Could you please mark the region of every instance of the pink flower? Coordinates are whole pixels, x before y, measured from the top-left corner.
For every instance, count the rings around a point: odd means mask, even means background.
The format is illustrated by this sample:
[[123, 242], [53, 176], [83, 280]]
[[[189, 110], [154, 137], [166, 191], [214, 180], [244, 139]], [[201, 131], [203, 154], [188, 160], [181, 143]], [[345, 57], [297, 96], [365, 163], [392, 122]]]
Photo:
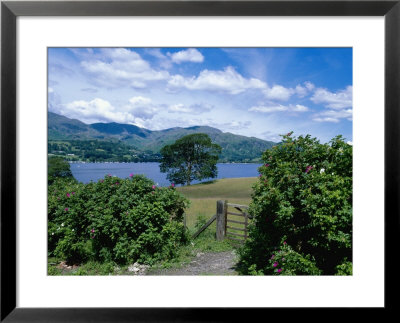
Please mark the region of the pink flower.
[[133, 177], [135, 175], [132, 173], [128, 176]]
[[68, 211], [69, 209], [70, 208], [65, 208], [65, 211]]
[[270, 259], [274, 259], [275, 255], [273, 254]]
[[173, 183], [172, 182], [171, 187], [174, 187], [176, 185]]
[[152, 185], [152, 189], [155, 189], [157, 187], [154, 185]]
[[92, 234], [91, 239], [94, 239], [95, 237], [95, 235], [93, 235]]
[[73, 195], [76, 193], [74, 192], [70, 193]]
[[70, 194], [68, 193], [65, 195], [68, 197], [70, 197]]
[[277, 268], [277, 273], [278, 273], [282, 272], [282, 268], [278, 269]]
[[93, 233], [96, 231], [92, 228], [91, 231]]
[[119, 182], [116, 182], [115, 185], [119, 185]]
[[271, 165], [267, 163], [268, 164], [263, 165], [266, 167], [269, 167]]
[[279, 262], [274, 262], [273, 267], [277, 267], [278, 263]]
[[311, 166], [307, 166], [306, 171], [304, 172], [308, 173], [313, 167]]
[[283, 243], [285, 246], [287, 244], [285, 240]]

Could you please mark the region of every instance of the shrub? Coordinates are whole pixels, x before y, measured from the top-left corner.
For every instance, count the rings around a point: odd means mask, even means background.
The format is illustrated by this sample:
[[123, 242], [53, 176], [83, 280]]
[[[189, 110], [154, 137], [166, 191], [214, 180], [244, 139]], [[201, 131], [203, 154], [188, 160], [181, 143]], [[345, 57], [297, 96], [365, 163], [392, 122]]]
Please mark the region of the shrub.
[[326, 144], [321, 144], [316, 139], [309, 136], [293, 138], [290, 133], [283, 137], [282, 143], [263, 153], [262, 158], [265, 164], [259, 168], [260, 174], [259, 180], [255, 185], [249, 211], [254, 217], [254, 222], [249, 228], [249, 238], [239, 252], [240, 256], [239, 267], [241, 273], [246, 274], [257, 273], [287, 275], [333, 275], [339, 273], [352, 273], [348, 268], [352, 258], [352, 146], [344, 142], [341, 136], [336, 137]]
[[188, 205], [188, 201], [172, 187], [159, 188], [155, 186], [153, 182], [143, 176], [133, 176], [129, 179], [122, 179], [115, 177], [107, 176], [103, 179], [86, 184], [57, 180], [49, 187], [48, 196], [48, 247], [49, 255], [64, 259], [71, 263], [79, 263], [89, 260], [108, 262], [112, 261], [123, 264], [137, 261], [150, 264], [158, 260], [167, 259], [174, 256], [179, 245], [187, 242], [187, 235], [182, 222], [184, 210]]
[[58, 178], [62, 178], [70, 180], [74, 179], [71, 171], [69, 163], [61, 157], [53, 156], [49, 158], [48, 159], [48, 184], [50, 185]]

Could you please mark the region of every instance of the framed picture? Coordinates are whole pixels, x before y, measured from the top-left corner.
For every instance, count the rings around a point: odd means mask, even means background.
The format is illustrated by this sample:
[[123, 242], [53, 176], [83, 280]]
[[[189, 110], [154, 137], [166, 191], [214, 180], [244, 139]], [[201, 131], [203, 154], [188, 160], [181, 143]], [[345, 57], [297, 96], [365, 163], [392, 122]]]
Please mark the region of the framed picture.
[[[370, 307], [392, 309], [395, 305], [391, 296], [398, 283], [390, 255], [397, 253], [394, 237], [398, 235], [399, 119], [400, 1], [264, 1], [73, 1], [3, 1], [1, 8], [1, 139], [1, 320], [6, 322], [29, 321], [79, 322], [90, 321], [233, 321], [255, 309], [286, 308]], [[280, 56], [288, 55], [284, 48], [347, 48], [351, 53], [353, 86], [336, 92], [321, 88], [325, 99], [314, 97], [314, 101], [323, 100], [331, 109], [326, 113], [314, 114], [314, 121], [336, 126], [340, 118], [355, 119], [348, 132], [354, 149], [354, 212], [353, 275], [321, 277], [220, 277], [133, 277], [109, 276], [95, 277], [47, 276], [47, 202], [48, 106], [52, 104], [50, 79], [55, 84], [76, 68], [86, 69], [85, 64], [73, 60], [88, 54], [95, 55], [102, 48], [129, 48], [160, 58], [167, 58], [183, 75], [189, 72], [180, 65], [183, 61], [200, 62], [206, 53], [215, 60], [205, 68], [213, 79], [218, 78], [222, 72], [212, 74], [217, 69], [218, 49], [258, 49], [245, 60], [247, 64], [260, 54], [259, 49], [280, 48]], [[233, 67], [223, 70], [247, 87], [262, 88], [272, 102], [287, 99], [291, 94], [301, 97], [314, 87], [311, 83], [285, 88], [278, 84], [268, 87], [259, 80], [242, 78]], [[193, 111], [194, 106], [172, 105], [149, 105], [145, 96], [134, 96], [130, 102], [145, 104], [148, 114], [153, 108], [167, 124], [161, 109], [169, 109], [171, 113]], [[257, 105], [255, 101], [249, 109], [253, 114], [280, 110], [309, 111], [305, 105], [281, 104], [272, 107]], [[104, 82], [116, 100], [122, 100], [117, 79], [110, 90], [110, 75], [93, 73], [97, 82]], [[176, 91], [176, 84], [193, 88], [202, 82], [176, 77], [169, 92]], [[107, 102], [94, 102], [94, 112], [101, 110]], [[235, 96], [242, 88], [223, 88]], [[88, 123], [99, 122], [99, 114], [87, 118]], [[215, 103], [195, 107], [209, 111]], [[67, 107], [73, 116], [77, 106], [72, 103]], [[98, 91], [83, 84], [84, 93]], [[63, 48], [69, 48], [76, 56], [63, 54]], [[143, 89], [143, 84], [137, 81], [132, 88]], [[260, 66], [252, 64], [253, 73], [259, 72]], [[244, 118], [235, 126], [245, 127]], [[81, 100], [80, 105], [89, 106], [90, 102]], [[48, 59], [56, 60], [50, 69]], [[92, 239], [97, 232], [92, 228], [90, 232]], [[109, 52], [108, 59], [117, 54]], [[354, 105], [354, 110], [343, 110]], [[335, 65], [334, 58], [328, 64]]]

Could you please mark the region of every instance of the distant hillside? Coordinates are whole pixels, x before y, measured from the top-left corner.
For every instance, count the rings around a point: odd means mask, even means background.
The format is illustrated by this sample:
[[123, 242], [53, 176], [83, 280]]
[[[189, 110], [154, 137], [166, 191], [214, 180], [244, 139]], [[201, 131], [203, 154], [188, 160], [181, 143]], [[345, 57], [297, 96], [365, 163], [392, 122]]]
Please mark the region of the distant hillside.
[[158, 131], [153, 131], [132, 125], [115, 123], [102, 123], [86, 124], [78, 120], [72, 119], [50, 112], [48, 114], [48, 137], [49, 141], [71, 140], [87, 140], [96, 139], [110, 141], [119, 141], [132, 147], [136, 150], [153, 154], [158, 154], [161, 148], [165, 145], [173, 143], [178, 139], [186, 135], [196, 133], [207, 133], [213, 141], [222, 147], [222, 153], [220, 157], [220, 162], [253, 162], [258, 161], [263, 151], [272, 147], [276, 143], [259, 139], [254, 137], [249, 137], [222, 132], [218, 129], [206, 126], [197, 126], [185, 128], [178, 127], [166, 129]]
[[78, 120], [74, 119], [70, 119], [60, 115], [48, 111], [48, 136], [49, 140], [74, 139], [95, 138], [100, 133], [98, 133], [88, 125]]

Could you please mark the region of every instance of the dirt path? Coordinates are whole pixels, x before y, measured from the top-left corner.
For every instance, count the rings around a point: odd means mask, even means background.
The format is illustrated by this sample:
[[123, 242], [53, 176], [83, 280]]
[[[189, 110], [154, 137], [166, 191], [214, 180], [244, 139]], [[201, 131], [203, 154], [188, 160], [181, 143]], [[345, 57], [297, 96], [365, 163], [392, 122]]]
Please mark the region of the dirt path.
[[237, 258], [236, 254], [232, 251], [227, 251], [225, 252], [214, 252], [198, 253], [194, 259], [188, 264], [180, 268], [149, 270], [145, 275], [237, 275], [234, 268]]

